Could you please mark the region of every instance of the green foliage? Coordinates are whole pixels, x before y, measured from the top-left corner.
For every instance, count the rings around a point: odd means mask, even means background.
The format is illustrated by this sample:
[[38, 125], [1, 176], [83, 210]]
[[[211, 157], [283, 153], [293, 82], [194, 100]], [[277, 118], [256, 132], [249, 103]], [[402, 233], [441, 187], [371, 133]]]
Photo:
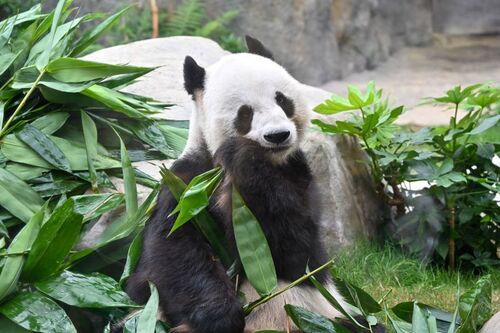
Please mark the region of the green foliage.
[[[394, 124], [405, 109], [401, 106], [393, 108], [382, 96], [382, 91], [376, 89], [374, 84], [370, 82], [364, 95], [356, 88], [349, 85], [347, 98], [334, 96], [315, 108], [316, 112], [327, 115], [350, 112], [353, 116], [348, 120], [331, 123], [318, 119], [311, 121], [325, 133], [350, 135], [359, 139], [363, 148], [369, 156], [371, 171], [379, 193], [388, 204], [396, 208], [397, 238], [411, 250], [420, 254], [423, 258], [441, 261], [447, 258], [453, 268], [458, 257], [462, 266], [484, 267], [498, 264], [496, 253], [500, 219], [498, 204], [494, 199], [498, 194], [500, 174], [493, 160], [500, 150], [500, 124], [500, 88], [479, 84], [464, 88], [456, 87], [446, 92], [445, 96], [430, 99], [430, 102], [453, 106], [454, 113], [448, 126], [433, 128], [424, 128], [414, 132]], [[421, 180], [427, 184], [424, 189], [412, 190], [412, 185]], [[459, 107], [467, 110], [466, 116], [459, 120], [457, 114]]]
[[[42, 13], [39, 4], [0, 23], [0, 216], [0, 331], [77, 332], [79, 320], [65, 314], [67, 309], [77, 317], [84, 314], [79, 308], [94, 309], [104, 322], [124, 317], [129, 309], [140, 307], [129, 299], [115, 279], [121, 277], [121, 282], [126, 280], [137, 261], [141, 246], [142, 226], [149, 215], [158, 191], [159, 183], [134, 168], [132, 162], [153, 159], [176, 158], [183, 148], [188, 133], [185, 126], [176, 122], [155, 120], [152, 116], [168, 105], [145, 97], [119, 91], [153, 69], [149, 68], [98, 63], [77, 58], [119, 19], [126, 9], [119, 12], [86, 31], [80, 25], [99, 17], [94, 14], [69, 19], [73, 10], [69, 8], [71, 1], [61, 0], [51, 13]], [[92, 225], [125, 202], [126, 213], [116, 218], [90, 248], [78, 248], [77, 243], [88, 235]], [[148, 184], [154, 190], [142, 204], [138, 206], [137, 183]], [[122, 177], [125, 186], [124, 193], [117, 191], [110, 177]], [[150, 330], [151, 325], [144, 319], [137, 322]], [[154, 311], [153, 331], [156, 324], [156, 309]], [[97, 270], [113, 276], [97, 273], [87, 274]], [[124, 270], [120, 261], [128, 261]]]
[[[184, 0], [174, 7], [163, 8], [159, 3], [159, 37], [178, 36], [199, 36], [213, 39], [219, 43], [221, 47], [231, 52], [242, 52], [245, 48], [243, 40], [230, 31], [229, 25], [240, 13], [236, 10], [229, 10], [214, 19], [207, 19], [207, 15], [205, 9], [203, 0]], [[107, 36], [104, 42], [107, 45], [113, 45], [126, 43], [139, 40], [151, 38], [152, 34], [152, 28], [151, 9], [147, 4], [146, 6], [134, 6], [127, 15], [123, 16], [118, 24]]]

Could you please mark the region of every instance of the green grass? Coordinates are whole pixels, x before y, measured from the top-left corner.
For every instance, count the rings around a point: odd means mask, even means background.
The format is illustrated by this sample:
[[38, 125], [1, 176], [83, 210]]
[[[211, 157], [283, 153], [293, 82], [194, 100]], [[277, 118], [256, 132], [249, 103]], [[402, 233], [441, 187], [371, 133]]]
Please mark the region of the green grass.
[[[386, 301], [389, 306], [405, 301], [410, 301], [414, 300], [452, 312], [456, 303], [457, 282], [460, 278], [460, 289], [461, 293], [472, 286], [480, 277], [469, 273], [449, 272], [442, 268], [429, 265], [424, 265], [416, 258], [403, 253], [400, 249], [390, 245], [381, 246], [365, 243], [359, 243], [343, 250], [335, 256], [334, 274], [362, 288], [378, 300], [382, 299], [387, 293]], [[490, 271], [493, 283], [493, 294], [492, 298], [493, 314], [500, 310], [500, 269]]]

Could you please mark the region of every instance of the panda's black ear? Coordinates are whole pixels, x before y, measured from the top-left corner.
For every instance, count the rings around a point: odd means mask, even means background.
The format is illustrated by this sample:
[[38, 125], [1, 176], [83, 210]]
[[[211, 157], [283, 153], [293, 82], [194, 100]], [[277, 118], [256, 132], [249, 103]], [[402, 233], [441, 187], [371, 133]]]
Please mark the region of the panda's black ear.
[[267, 49], [265, 47], [260, 41], [246, 34], [245, 38], [247, 46], [249, 53], [255, 54], [274, 60], [274, 58], [271, 52]]
[[204, 90], [205, 75], [206, 73], [204, 68], [198, 65], [194, 59], [190, 56], [186, 56], [184, 63], [184, 85], [186, 90], [188, 94], [193, 95], [195, 90], [197, 89]]

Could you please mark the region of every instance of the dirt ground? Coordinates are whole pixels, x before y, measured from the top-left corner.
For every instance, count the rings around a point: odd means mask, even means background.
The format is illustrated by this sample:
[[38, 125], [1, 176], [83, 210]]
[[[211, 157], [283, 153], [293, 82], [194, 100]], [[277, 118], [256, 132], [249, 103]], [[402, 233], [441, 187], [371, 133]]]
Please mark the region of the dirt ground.
[[369, 81], [374, 80], [379, 88], [383, 89], [394, 105], [403, 104], [410, 110], [399, 119], [399, 124], [412, 124], [422, 126], [443, 124], [448, 123], [452, 110], [444, 111], [442, 106], [438, 107], [431, 105], [419, 105], [422, 97], [435, 97], [443, 95], [444, 91], [457, 85], [465, 86], [480, 82], [489, 82], [500, 83], [500, 36], [484, 36], [450, 37], [436, 36], [433, 46], [414, 48], [404, 48], [392, 55], [390, 59], [373, 70], [352, 74], [341, 80], [328, 82], [320, 88], [345, 96], [347, 83], [364, 87]]

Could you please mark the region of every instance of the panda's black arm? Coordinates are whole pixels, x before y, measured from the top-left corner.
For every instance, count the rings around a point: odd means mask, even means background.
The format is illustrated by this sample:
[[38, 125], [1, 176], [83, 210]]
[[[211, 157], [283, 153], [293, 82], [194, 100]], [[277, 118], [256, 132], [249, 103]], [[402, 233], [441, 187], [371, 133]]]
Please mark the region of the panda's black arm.
[[[243, 332], [244, 325], [244, 316], [241, 305], [234, 289], [234, 285], [227, 276], [224, 268], [219, 261], [215, 260], [213, 252], [201, 234], [189, 222], [174, 232], [171, 236], [167, 236], [176, 217], [166, 219], [177, 203], [167, 188], [163, 188], [160, 193], [157, 206], [145, 228], [143, 250], [135, 273], [129, 278], [126, 289], [130, 296], [137, 302], [142, 303], [146, 302], [149, 295], [147, 281], [153, 282], [157, 287], [160, 298], [160, 304], [163, 314], [172, 325], [184, 325], [189, 328], [186, 332], [201, 333], [236, 333]], [[191, 160], [191, 163], [197, 163], [188, 168], [192, 174], [188, 177], [184, 174], [180, 175], [180, 169], [184, 170], [189, 161], [181, 160], [172, 169], [186, 181], [205, 170], [200, 170], [200, 159]]]

